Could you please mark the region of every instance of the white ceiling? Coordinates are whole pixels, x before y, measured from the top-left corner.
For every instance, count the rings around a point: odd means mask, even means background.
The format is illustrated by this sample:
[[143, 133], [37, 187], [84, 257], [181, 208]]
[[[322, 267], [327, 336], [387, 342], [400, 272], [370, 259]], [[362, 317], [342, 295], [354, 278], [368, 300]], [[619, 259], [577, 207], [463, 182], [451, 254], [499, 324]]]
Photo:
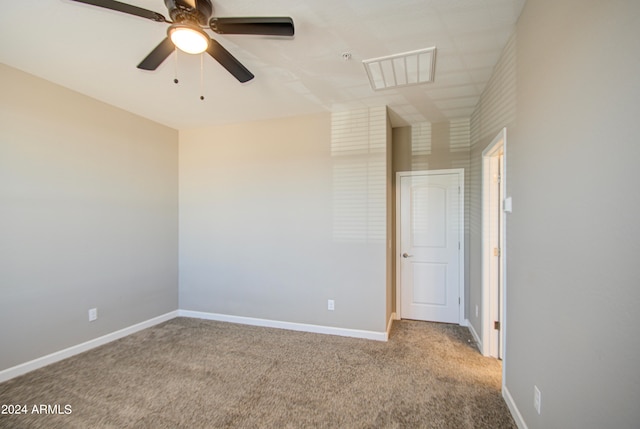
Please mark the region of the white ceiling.
[[[157, 22], [67, 0], [14, 0], [4, 2], [0, 15], [0, 62], [177, 129], [328, 111], [338, 111], [385, 104], [391, 107], [393, 124], [397, 126], [426, 121], [434, 122], [470, 116], [514, 27], [525, 0], [213, 0], [214, 13], [218, 16], [292, 16], [296, 35], [292, 38], [238, 35], [212, 35], [257, 77], [242, 85], [209, 56], [204, 57], [204, 101], [200, 100], [200, 56], [179, 54], [177, 68], [174, 53], [154, 72], [141, 71], [135, 67], [166, 35], [167, 24]], [[361, 60], [431, 47], [437, 47], [434, 83], [381, 91], [372, 91]], [[168, 15], [163, 0], [121, 0], [131, 4]], [[350, 52], [352, 58], [346, 62], [341, 55]], [[180, 85], [172, 83], [177, 69]]]

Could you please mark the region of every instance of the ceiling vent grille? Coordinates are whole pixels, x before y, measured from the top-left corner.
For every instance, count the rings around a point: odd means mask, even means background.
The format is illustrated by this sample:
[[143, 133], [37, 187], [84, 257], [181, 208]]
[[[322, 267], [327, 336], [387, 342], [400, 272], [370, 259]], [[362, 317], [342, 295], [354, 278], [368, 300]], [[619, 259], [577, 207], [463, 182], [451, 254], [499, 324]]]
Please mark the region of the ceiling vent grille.
[[382, 57], [364, 60], [363, 63], [373, 90], [381, 90], [433, 82], [434, 75], [436, 47], [423, 49]]

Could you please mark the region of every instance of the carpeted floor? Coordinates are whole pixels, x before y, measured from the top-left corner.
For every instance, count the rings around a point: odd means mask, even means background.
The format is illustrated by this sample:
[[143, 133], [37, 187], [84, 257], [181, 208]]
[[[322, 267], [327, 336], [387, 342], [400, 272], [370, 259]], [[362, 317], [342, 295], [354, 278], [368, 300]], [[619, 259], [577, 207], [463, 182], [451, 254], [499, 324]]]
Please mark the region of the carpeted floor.
[[[409, 321], [395, 321], [388, 343], [184, 318], [177, 318], [87, 352], [0, 384], [0, 404], [27, 405], [27, 415], [0, 415], [0, 428], [190, 428], [516, 428], [500, 393], [501, 368], [499, 361], [481, 356], [472, 344], [468, 329], [459, 326]], [[41, 405], [51, 414], [33, 413]]]

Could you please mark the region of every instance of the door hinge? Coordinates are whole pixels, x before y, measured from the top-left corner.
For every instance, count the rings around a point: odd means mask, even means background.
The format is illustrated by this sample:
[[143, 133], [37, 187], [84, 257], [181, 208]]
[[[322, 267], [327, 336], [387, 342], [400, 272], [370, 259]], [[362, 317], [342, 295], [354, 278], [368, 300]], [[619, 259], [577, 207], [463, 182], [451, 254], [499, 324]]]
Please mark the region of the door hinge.
[[461, 245], [459, 241], [458, 243], [458, 249], [459, 251], [461, 249]]
[[459, 296], [458, 302], [459, 300], [459, 306], [461, 303], [461, 299]]
[[493, 254], [494, 256], [498, 256], [498, 258], [501, 254], [500, 248], [494, 248]]
[[494, 321], [494, 329], [496, 330], [500, 330], [500, 322], [498, 321]]

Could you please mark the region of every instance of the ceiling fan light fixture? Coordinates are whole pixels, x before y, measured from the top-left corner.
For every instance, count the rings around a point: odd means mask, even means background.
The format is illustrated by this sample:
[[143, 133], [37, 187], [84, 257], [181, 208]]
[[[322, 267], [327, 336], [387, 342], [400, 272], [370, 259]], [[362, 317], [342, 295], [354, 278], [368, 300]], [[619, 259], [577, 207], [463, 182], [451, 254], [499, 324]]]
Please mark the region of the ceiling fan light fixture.
[[168, 35], [175, 46], [179, 49], [190, 54], [199, 54], [207, 50], [209, 43], [209, 36], [201, 29], [192, 25], [178, 23], [170, 26], [168, 30]]

